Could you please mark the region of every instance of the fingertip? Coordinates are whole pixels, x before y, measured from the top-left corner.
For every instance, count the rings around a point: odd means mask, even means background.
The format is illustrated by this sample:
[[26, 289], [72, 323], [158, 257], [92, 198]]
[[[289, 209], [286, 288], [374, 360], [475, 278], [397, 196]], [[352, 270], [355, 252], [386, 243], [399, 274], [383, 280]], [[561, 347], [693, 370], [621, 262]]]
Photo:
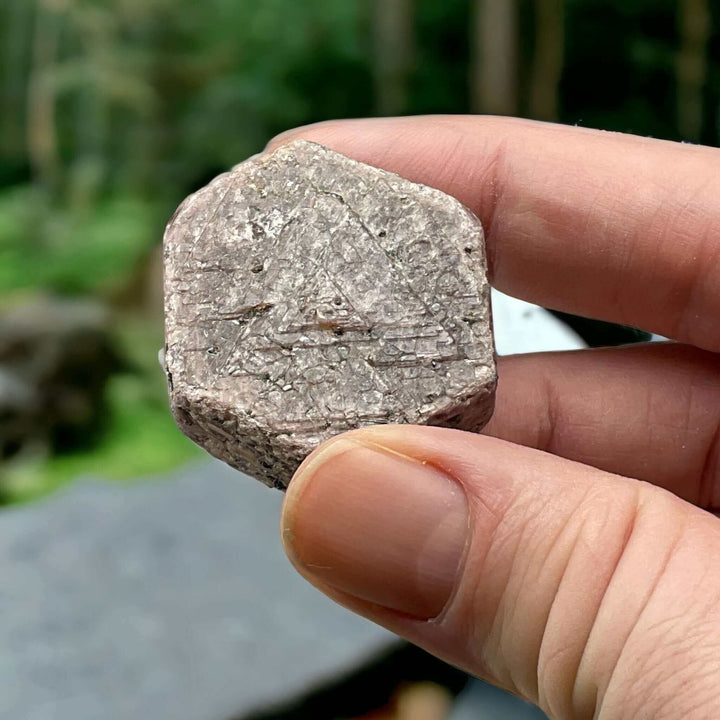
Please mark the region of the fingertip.
[[351, 118], [323, 121], [287, 130], [270, 140], [265, 150], [272, 151], [293, 140], [302, 139], [320, 144], [356, 160], [400, 174], [409, 179], [420, 182], [427, 181], [437, 173], [436, 161], [447, 156], [448, 133], [452, 142], [468, 135], [468, 118], [461, 116], [410, 116], [402, 117]]
[[311, 132], [316, 126], [326, 124], [323, 121], [322, 123], [312, 124], [289, 129], [273, 137], [267, 144], [264, 149], [264, 152], [272, 152], [282, 145], [304, 136], [306, 133]]
[[265, 152], [271, 152], [282, 145], [297, 139], [304, 139], [331, 147], [334, 140], [339, 142], [341, 147], [345, 137], [360, 132], [368, 125], [381, 119], [368, 119], [347, 119], [322, 121], [289, 129], [273, 137], [265, 147]]
[[295, 524], [300, 498], [308, 488], [317, 469], [322, 465], [330, 461], [333, 456], [350, 450], [354, 444], [345, 435], [341, 435], [324, 443], [305, 458], [294, 474], [284, 496], [281, 514], [281, 534], [284, 549], [291, 559], [296, 559], [295, 546]]
[[352, 597], [406, 615], [421, 618], [435, 617], [443, 608], [452, 592], [469, 530], [467, 501], [460, 485], [440, 470], [387, 445], [379, 444], [373, 432], [359, 431], [344, 436], [322, 447], [306, 460], [290, 484], [283, 510], [282, 537], [287, 554], [300, 573], [321, 589], [331, 588]]

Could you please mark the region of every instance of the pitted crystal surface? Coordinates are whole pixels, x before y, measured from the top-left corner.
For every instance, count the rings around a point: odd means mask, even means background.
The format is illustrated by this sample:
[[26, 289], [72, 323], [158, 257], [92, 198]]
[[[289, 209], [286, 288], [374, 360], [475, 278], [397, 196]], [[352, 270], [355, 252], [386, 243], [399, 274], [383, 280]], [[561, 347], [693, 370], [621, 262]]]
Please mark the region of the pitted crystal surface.
[[492, 415], [496, 378], [483, 231], [480, 221], [454, 198], [305, 141], [295, 141], [247, 161], [185, 200], [168, 225], [164, 241], [166, 333], [165, 361], [172, 411], [181, 429], [208, 452], [267, 484], [284, 489], [303, 458], [323, 441], [340, 432], [376, 423], [434, 424], [478, 431]]

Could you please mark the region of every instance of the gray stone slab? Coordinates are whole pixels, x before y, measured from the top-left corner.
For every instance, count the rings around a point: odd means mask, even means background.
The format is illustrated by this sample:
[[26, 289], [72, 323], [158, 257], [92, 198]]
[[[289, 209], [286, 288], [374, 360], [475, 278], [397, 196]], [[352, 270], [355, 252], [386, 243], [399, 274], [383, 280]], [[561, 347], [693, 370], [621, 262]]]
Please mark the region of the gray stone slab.
[[295, 574], [282, 552], [277, 531], [281, 496], [218, 463], [200, 463], [174, 479], [129, 487], [99, 482], [81, 482], [64, 493], [34, 505], [0, 512], [0, 719], [21, 720], [219, 720], [304, 692], [315, 683], [327, 680], [359, 665], [393, 639], [390, 634], [336, 606]]

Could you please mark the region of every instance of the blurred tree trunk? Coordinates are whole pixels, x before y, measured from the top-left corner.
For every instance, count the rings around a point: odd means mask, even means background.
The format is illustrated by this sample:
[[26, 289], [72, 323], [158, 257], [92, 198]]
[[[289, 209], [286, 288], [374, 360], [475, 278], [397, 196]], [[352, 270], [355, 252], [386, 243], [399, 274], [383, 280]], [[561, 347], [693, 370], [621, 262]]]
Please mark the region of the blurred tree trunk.
[[560, 84], [562, 77], [564, 56], [565, 22], [565, 0], [535, 0], [535, 46], [530, 84], [529, 114], [532, 118], [548, 121], [558, 121], [560, 113]]
[[473, 0], [474, 10], [472, 33], [471, 104], [474, 112], [504, 115], [518, 115], [518, 13], [517, 0]]
[[107, 168], [107, 144], [109, 128], [108, 96], [113, 92], [112, 58], [118, 51], [118, 28], [117, 7], [112, 10], [95, 7], [90, 10], [79, 3], [73, 4], [73, 0], [67, 0], [79, 45], [79, 56], [88, 68], [93, 68], [105, 78], [102, 84], [91, 72], [75, 94], [74, 103], [77, 150], [71, 167], [68, 202], [74, 209], [86, 209], [92, 206], [101, 191]]
[[677, 77], [678, 126], [681, 135], [685, 140], [700, 141], [703, 124], [703, 95], [708, 75], [708, 48], [711, 26], [711, 20], [709, 0], [679, 0], [678, 10], [681, 45], [678, 53], [676, 69]]
[[407, 111], [409, 96], [409, 84], [415, 52], [414, 26], [415, 0], [375, 0], [373, 17], [374, 45], [374, 66], [376, 105], [378, 114], [388, 116], [399, 115]]
[[36, 177], [46, 190], [53, 191], [58, 185], [59, 162], [56, 132], [55, 105], [54, 89], [50, 79], [50, 72], [56, 60], [58, 50], [60, 33], [60, 14], [45, 0], [36, 0], [31, 66], [28, 87], [28, 98], [27, 139], [30, 162]]
[[24, 116], [23, 108], [26, 102], [26, 94], [25, 87], [27, 79], [26, 63], [27, 59], [28, 34], [31, 17], [32, 5], [24, 0], [8, 0], [7, 4], [1, 9], [3, 21], [0, 36], [5, 73], [0, 111], [0, 119], [2, 123], [2, 135], [0, 142], [4, 154], [10, 157], [24, 157], [24, 140], [23, 136]]

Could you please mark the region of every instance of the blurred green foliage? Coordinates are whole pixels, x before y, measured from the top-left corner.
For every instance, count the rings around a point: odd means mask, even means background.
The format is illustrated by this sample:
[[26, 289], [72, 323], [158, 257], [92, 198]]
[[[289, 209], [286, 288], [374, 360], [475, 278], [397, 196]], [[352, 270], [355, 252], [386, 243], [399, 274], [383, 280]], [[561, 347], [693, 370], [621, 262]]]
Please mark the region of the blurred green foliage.
[[101, 291], [126, 281], [149, 242], [149, 228], [154, 227], [152, 203], [138, 197], [111, 195], [86, 208], [60, 207], [43, 213], [43, 198], [33, 186], [24, 185], [9, 189], [0, 196], [0, 287], [6, 292], [34, 287], [65, 294], [83, 294]]
[[24, 502], [38, 498], [77, 478], [90, 477], [130, 481], [166, 471], [199, 455], [200, 451], [178, 431], [169, 415], [164, 382], [157, 361], [157, 350], [160, 340], [156, 329], [139, 318], [125, 318], [117, 332], [120, 349], [134, 371], [114, 376], [109, 382], [107, 402], [111, 411], [103, 442], [79, 452], [66, 453], [53, 457], [39, 457], [11, 464], [5, 471], [1, 486], [3, 500], [13, 502]]
[[[51, 485], [86, 471], [132, 475], [165, 467], [173, 456], [183, 460], [189, 452], [173, 428], [165, 407], [162, 374], [146, 362], [161, 340], [156, 295], [137, 284], [160, 281], [148, 271], [166, 219], [183, 197], [222, 171], [261, 149], [270, 137], [288, 127], [329, 118], [372, 115], [380, 111], [379, 88], [393, 61], [404, 69], [404, 91], [397, 105], [405, 113], [458, 113], [476, 107], [471, 88], [474, 36], [473, 16], [484, 0], [408, 0], [400, 6], [408, 17], [402, 46], [407, 57], [398, 59], [395, 43], [377, 42], [383, 0], [1, 0], [0, 5], [0, 300], [30, 291], [96, 295], [117, 306], [121, 338], [135, 321], [149, 328], [130, 343], [146, 365], [141, 376], [119, 378], [110, 391], [114, 416], [107, 442], [92, 455], [54, 460], [55, 465], [25, 471], [24, 486]], [[561, 4], [562, 70], [554, 116], [565, 122], [717, 145], [720, 127], [720, 3], [710, 0], [567, 0]], [[518, 114], [534, 114], [527, 89], [538, 61], [537, 16], [544, 0], [516, 0], [518, 15]], [[699, 111], [683, 121], [677, 70], [680, 46], [700, 53], [702, 79], [688, 90]], [[700, 28], [679, 22], [683, 12], [705, 12]]]

